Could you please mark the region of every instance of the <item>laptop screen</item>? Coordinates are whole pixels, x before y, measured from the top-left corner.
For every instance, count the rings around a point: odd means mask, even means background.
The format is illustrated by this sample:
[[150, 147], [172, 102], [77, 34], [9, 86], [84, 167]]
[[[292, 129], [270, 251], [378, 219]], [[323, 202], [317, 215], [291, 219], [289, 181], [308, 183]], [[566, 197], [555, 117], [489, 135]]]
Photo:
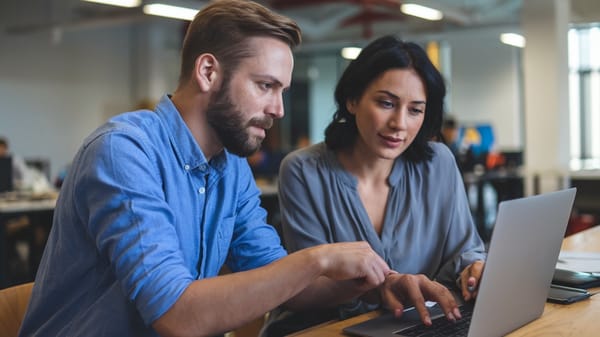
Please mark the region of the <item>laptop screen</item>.
[[[479, 289], [467, 336], [502, 336], [541, 316], [543, 311], [570, 213], [576, 193], [576, 188], [569, 189], [500, 202], [498, 215], [490, 243], [485, 269], [479, 284]], [[398, 320], [389, 313], [343, 329], [347, 333], [360, 336], [385, 337], [414, 336], [412, 327], [422, 322], [408, 322], [402, 318]], [[405, 334], [407, 328], [412, 330]], [[449, 336], [457, 336], [450, 332]]]

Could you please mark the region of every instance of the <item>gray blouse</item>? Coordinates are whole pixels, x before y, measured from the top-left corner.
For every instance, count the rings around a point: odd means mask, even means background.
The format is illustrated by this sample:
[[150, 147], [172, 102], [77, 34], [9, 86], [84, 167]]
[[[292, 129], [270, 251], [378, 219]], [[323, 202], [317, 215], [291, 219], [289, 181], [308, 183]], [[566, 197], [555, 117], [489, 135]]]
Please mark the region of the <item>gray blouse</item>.
[[[402, 273], [423, 274], [449, 286], [453, 285], [460, 272], [473, 261], [486, 259], [485, 248], [472, 219], [464, 185], [453, 155], [444, 144], [431, 142], [434, 155], [431, 161], [420, 163], [410, 163], [401, 158], [396, 159], [388, 180], [390, 188], [381, 235], [377, 234], [360, 199], [357, 189], [357, 179], [343, 168], [334, 153], [321, 143], [291, 153], [282, 162], [279, 175], [279, 193], [283, 238], [286, 248], [291, 252], [308, 247], [325, 243], [356, 241], [367, 241], [392, 269]], [[272, 312], [260, 336], [278, 336], [319, 322], [319, 317], [310, 312], [295, 313], [279, 308]], [[332, 315], [343, 319], [378, 308], [356, 300], [338, 307]], [[324, 320], [332, 318], [321, 312]]]
[[396, 160], [388, 180], [390, 188], [381, 235], [377, 234], [360, 199], [357, 189], [357, 179], [344, 169], [333, 152], [322, 143], [296, 151], [287, 156], [282, 163], [279, 178], [279, 193], [284, 241], [289, 252], [324, 243], [352, 241], [367, 241], [378, 254], [383, 257], [392, 269], [401, 273], [422, 274], [446, 284], [453, 283], [462, 269], [476, 260], [485, 258], [485, 248], [472, 219], [463, 181], [453, 155], [444, 144], [430, 142], [434, 155], [432, 160], [420, 163], [407, 162], [401, 157]]

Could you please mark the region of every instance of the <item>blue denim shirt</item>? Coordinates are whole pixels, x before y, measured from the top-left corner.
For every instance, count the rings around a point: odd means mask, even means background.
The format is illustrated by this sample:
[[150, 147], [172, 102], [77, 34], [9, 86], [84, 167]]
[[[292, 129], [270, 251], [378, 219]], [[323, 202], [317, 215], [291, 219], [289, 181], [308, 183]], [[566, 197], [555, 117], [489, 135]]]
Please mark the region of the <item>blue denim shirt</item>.
[[118, 115], [91, 134], [77, 153], [59, 196], [52, 229], [36, 279], [31, 301], [21, 331], [21, 336], [152, 336], [157, 335], [149, 325], [170, 308], [193, 280], [216, 276], [225, 262], [232, 271], [240, 271], [261, 267], [286, 255], [275, 230], [265, 222], [266, 212], [260, 205], [260, 194], [246, 160], [224, 151], [208, 162], [169, 97], [164, 95], [154, 111], [143, 110]]

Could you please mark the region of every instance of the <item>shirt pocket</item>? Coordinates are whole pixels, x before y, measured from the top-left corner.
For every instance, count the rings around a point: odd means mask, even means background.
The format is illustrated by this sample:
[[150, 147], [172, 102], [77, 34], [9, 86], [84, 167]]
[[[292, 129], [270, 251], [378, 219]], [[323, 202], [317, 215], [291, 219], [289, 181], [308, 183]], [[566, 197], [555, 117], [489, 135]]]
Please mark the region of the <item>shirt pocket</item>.
[[219, 254], [219, 265], [222, 265], [225, 261], [227, 257], [231, 243], [232, 236], [235, 223], [235, 217], [233, 216], [231, 217], [223, 218], [219, 227], [217, 237], [217, 246]]

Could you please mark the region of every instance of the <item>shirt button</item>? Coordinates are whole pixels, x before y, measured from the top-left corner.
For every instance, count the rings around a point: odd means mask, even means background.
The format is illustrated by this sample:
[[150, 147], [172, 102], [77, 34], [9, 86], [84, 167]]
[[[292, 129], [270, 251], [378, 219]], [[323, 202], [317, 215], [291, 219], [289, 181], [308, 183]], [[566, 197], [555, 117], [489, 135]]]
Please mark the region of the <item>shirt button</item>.
[[208, 167], [204, 164], [203, 163], [200, 167], [200, 168], [201, 171], [205, 171], [207, 168]]
[[190, 165], [186, 164], [185, 163], [184, 168], [187, 172], [188, 171], [190, 170]]
[[200, 194], [204, 194], [205, 192], [205, 188], [204, 187], [200, 187], [198, 190], [198, 191]]

